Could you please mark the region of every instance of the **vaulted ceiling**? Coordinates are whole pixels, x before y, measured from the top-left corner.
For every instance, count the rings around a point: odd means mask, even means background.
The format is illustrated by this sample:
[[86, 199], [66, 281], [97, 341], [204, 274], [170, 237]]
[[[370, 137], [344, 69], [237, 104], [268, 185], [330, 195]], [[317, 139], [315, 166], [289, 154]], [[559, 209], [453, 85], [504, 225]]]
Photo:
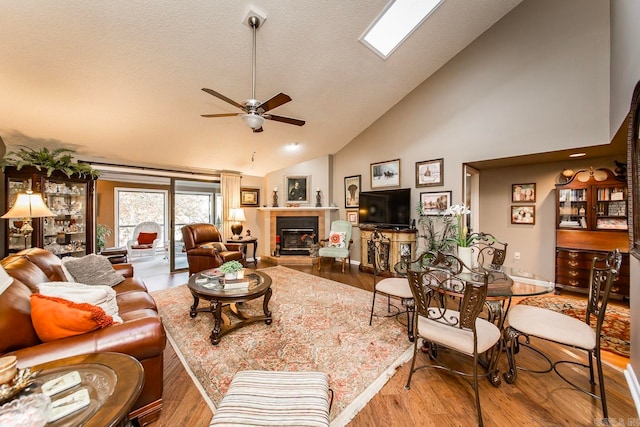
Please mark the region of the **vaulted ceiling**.
[[[0, 16], [0, 136], [10, 150], [19, 145], [75, 148], [78, 159], [186, 170], [234, 170], [256, 176], [339, 150], [428, 77], [516, 6], [522, 0], [445, 0], [432, 16], [385, 62], [357, 40], [386, 5], [388, 0], [339, 0], [99, 1], [3, 0]], [[206, 86], [239, 103], [251, 97], [252, 31], [243, 21], [250, 7], [268, 17], [257, 32], [257, 70], [256, 97], [263, 101], [282, 91], [294, 100], [273, 110], [273, 114], [306, 120], [304, 127], [266, 121], [263, 133], [253, 133], [238, 117], [202, 118], [201, 114], [237, 113], [233, 106], [200, 90]], [[297, 150], [286, 149], [297, 142]]]

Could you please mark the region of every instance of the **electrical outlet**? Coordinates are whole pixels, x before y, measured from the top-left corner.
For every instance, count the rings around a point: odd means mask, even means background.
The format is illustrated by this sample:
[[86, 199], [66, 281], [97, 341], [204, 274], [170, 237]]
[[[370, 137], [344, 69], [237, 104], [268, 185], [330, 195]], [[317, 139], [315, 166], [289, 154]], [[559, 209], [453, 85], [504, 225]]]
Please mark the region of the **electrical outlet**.
[[514, 252], [514, 259], [516, 260], [520, 260], [521, 256], [520, 252]]

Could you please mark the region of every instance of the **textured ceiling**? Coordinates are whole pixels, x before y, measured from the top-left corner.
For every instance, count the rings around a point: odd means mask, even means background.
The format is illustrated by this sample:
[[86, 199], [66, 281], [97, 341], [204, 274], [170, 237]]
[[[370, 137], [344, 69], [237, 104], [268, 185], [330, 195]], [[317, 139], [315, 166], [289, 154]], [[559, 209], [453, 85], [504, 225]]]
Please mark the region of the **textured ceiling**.
[[[258, 177], [274, 170], [337, 151], [517, 5], [521, 0], [448, 0], [385, 62], [357, 40], [386, 4], [388, 0], [258, 0], [176, 1], [172, 0], [120, 1], [84, 0], [71, 1], [3, 0], [0, 16], [0, 57], [3, 63], [0, 75], [0, 135], [8, 147], [20, 145], [74, 148], [79, 159], [189, 170], [234, 170]], [[240, 103], [251, 96], [251, 29], [242, 22], [251, 6], [268, 17], [257, 33], [257, 98], [263, 101], [282, 91], [294, 99], [271, 113], [306, 120], [303, 128], [267, 120], [262, 133], [255, 134], [237, 118], [202, 118], [199, 114], [236, 113], [236, 108], [200, 90], [209, 87]], [[290, 143], [299, 143], [297, 151], [285, 150]]]

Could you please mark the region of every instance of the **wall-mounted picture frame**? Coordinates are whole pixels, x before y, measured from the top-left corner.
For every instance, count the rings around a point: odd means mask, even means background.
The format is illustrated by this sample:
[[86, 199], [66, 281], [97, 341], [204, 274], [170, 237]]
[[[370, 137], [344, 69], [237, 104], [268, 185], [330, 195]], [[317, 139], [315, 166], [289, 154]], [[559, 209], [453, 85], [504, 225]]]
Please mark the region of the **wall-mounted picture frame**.
[[345, 208], [355, 208], [359, 207], [359, 196], [361, 189], [361, 175], [355, 175], [355, 176], [344, 177], [345, 206]]
[[373, 163], [370, 166], [371, 188], [372, 190], [384, 188], [400, 187], [400, 159], [395, 159], [395, 160]]
[[354, 226], [358, 226], [359, 224], [359, 211], [356, 209], [352, 210], [347, 210], [346, 213], [346, 217], [349, 222]]
[[511, 224], [520, 224], [535, 225], [535, 206], [531, 205], [511, 205]]
[[536, 183], [527, 183], [525, 184], [512, 184], [512, 203], [532, 203], [536, 202]]
[[308, 204], [310, 199], [310, 176], [285, 176], [286, 203], [303, 204]]
[[444, 160], [442, 158], [427, 161], [417, 162], [415, 163], [416, 175], [416, 187], [442, 186], [444, 183], [443, 179], [444, 171]]
[[242, 187], [240, 190], [240, 207], [258, 207], [260, 200], [260, 189], [256, 188], [246, 188]]
[[422, 215], [438, 215], [442, 214], [451, 206], [452, 192], [450, 191], [442, 191], [438, 192], [420, 192], [420, 203]]

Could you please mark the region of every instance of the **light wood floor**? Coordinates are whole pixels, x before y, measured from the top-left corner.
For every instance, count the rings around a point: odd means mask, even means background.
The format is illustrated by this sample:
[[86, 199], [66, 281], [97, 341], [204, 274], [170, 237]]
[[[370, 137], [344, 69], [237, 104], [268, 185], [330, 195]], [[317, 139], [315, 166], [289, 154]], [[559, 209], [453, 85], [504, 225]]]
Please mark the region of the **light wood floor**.
[[[352, 427], [393, 426], [476, 426], [475, 404], [472, 389], [468, 380], [436, 369], [421, 369], [414, 374], [410, 390], [404, 390], [409, 370], [409, 364], [404, 364], [382, 389], [348, 425]], [[587, 426], [602, 425], [597, 419], [602, 417], [600, 402], [571, 388], [555, 374], [534, 374], [520, 371], [516, 383], [511, 385], [504, 382], [498, 389], [485, 380], [480, 380], [480, 396], [485, 426]], [[167, 345], [165, 356], [163, 407], [161, 418], [150, 426], [208, 426], [212, 413], [171, 347]], [[607, 352], [605, 372], [609, 417], [622, 422], [623, 426], [640, 425], [622, 370], [630, 360]], [[359, 272], [356, 265], [343, 275], [337, 262], [330, 268], [324, 266], [321, 273], [306, 265], [291, 268], [368, 290], [373, 290], [372, 276]], [[151, 290], [186, 284], [186, 272], [144, 279]], [[554, 359], [565, 359], [573, 354], [557, 345], [537, 342]], [[534, 367], [537, 360], [530, 351], [522, 350], [517, 362]], [[466, 360], [462, 357], [443, 354], [444, 360], [466, 367]], [[417, 364], [428, 363], [428, 357], [419, 353]], [[502, 357], [500, 365], [502, 372], [506, 367], [506, 358]], [[259, 268], [271, 266], [259, 262]]]

